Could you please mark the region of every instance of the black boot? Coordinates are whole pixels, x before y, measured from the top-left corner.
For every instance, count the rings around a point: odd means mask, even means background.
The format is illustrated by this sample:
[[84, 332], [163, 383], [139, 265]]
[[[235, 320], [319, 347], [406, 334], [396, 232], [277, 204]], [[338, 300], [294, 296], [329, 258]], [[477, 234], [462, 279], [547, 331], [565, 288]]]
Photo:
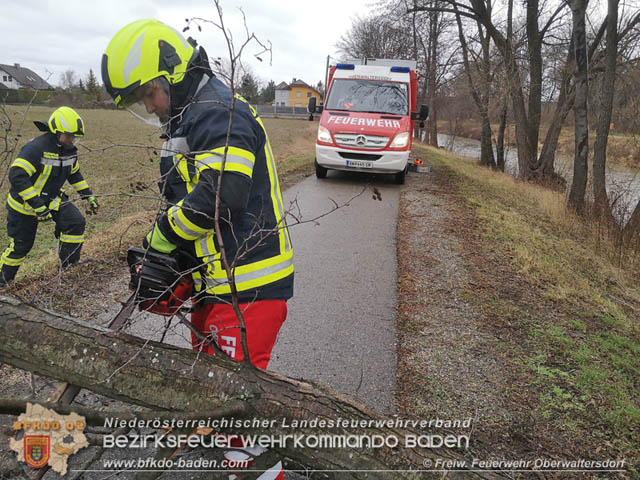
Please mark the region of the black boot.
[[82, 246], [82, 243], [74, 243], [60, 242], [59, 247], [59, 256], [61, 263], [62, 269], [66, 269], [75, 264], [79, 263]]
[[5, 264], [0, 271], [0, 289], [11, 283], [14, 279], [20, 266], [9, 266]]

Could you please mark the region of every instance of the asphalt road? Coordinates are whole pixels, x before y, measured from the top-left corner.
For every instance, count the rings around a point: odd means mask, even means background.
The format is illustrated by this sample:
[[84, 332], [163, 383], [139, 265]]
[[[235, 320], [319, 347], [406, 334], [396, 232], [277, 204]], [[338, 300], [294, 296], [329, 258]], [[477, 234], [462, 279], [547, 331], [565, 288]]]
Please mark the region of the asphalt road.
[[[289, 313], [274, 349], [269, 369], [290, 376], [319, 382], [380, 412], [391, 412], [396, 373], [396, 346], [397, 338], [395, 320], [397, 271], [395, 238], [400, 187], [392, 183], [392, 177], [367, 176], [331, 171], [326, 179], [320, 180], [312, 176], [284, 192], [284, 200], [299, 223], [290, 215], [288, 220], [294, 248], [295, 276], [294, 296], [288, 303]], [[334, 212], [334, 202], [341, 206]], [[373, 198], [377, 191], [381, 200]]]

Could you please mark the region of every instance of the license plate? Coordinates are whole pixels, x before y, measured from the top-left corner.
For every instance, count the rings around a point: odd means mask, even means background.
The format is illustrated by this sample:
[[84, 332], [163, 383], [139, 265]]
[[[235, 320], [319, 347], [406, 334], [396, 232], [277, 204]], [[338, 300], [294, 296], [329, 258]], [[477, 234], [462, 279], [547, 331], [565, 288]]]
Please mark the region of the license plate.
[[345, 164], [349, 167], [364, 168], [373, 168], [373, 162], [357, 160], [347, 160]]

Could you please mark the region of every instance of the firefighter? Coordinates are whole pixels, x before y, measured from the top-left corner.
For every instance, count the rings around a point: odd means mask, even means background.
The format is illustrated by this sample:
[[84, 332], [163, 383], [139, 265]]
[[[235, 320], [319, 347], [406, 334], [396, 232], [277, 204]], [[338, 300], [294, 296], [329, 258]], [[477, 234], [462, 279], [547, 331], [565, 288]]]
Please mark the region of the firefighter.
[[[102, 59], [102, 77], [106, 88], [118, 107], [125, 108], [137, 103], [143, 103], [148, 114], [158, 117], [164, 125], [166, 140], [161, 153], [161, 189], [169, 204], [145, 239], [145, 247], [167, 255], [182, 251], [198, 261], [199, 268], [193, 270], [194, 290], [198, 308], [192, 315], [192, 323], [205, 335], [224, 330], [224, 334], [215, 339], [223, 350], [236, 360], [242, 360], [238, 322], [231, 306], [231, 287], [221, 260], [221, 246], [214, 230], [217, 196], [220, 202], [220, 230], [227, 260], [234, 265], [235, 283], [245, 320], [250, 362], [261, 368], [266, 368], [279, 330], [286, 317], [286, 302], [293, 292], [293, 251], [285, 222], [283, 204], [272, 152], [263, 123], [253, 108], [239, 96], [233, 98], [231, 90], [211, 73], [205, 51], [190, 38], [186, 40], [174, 29], [156, 20], [139, 20], [124, 27], [111, 40]], [[233, 128], [226, 149], [227, 133], [231, 120]], [[220, 193], [217, 184], [221, 172], [223, 178]], [[234, 106], [233, 119], [229, 113], [233, 102]], [[202, 347], [194, 338], [194, 348]]]
[[[253, 108], [212, 74], [205, 51], [192, 39], [185, 40], [176, 30], [156, 20], [139, 20], [124, 27], [111, 40], [102, 59], [102, 78], [106, 88], [120, 109], [142, 102], [150, 116], [155, 116], [163, 123], [166, 140], [160, 157], [161, 190], [168, 203], [168, 209], [159, 216], [143, 243], [145, 247], [161, 253], [174, 255], [181, 252], [196, 260], [197, 268], [191, 268], [194, 284], [193, 301], [197, 305], [190, 322], [203, 334], [213, 339], [226, 354], [238, 361], [243, 359], [239, 322], [231, 305], [231, 286], [222, 263], [222, 246], [229, 263], [234, 266], [235, 285], [246, 326], [246, 337], [250, 361], [259, 368], [266, 368], [279, 331], [286, 317], [286, 302], [293, 294], [293, 254], [273, 155], [263, 123]], [[192, 336], [193, 348], [213, 355], [213, 350]], [[219, 228], [223, 246], [215, 234], [216, 201], [219, 201]], [[271, 472], [274, 478], [283, 478], [280, 468]]]
[[3, 286], [13, 281], [20, 266], [33, 246], [39, 223], [51, 220], [55, 222], [55, 236], [59, 239], [58, 254], [63, 269], [78, 263], [84, 238], [85, 218], [69, 199], [62, 187], [67, 180], [83, 199], [87, 200], [92, 213], [96, 213], [100, 206], [80, 171], [75, 144], [75, 138], [85, 136], [85, 126], [80, 116], [70, 107], [60, 107], [52, 113], [47, 123], [37, 121], [33, 123], [44, 133], [26, 144], [9, 168], [10, 191], [7, 200], [7, 234], [10, 241], [0, 258], [0, 285]]

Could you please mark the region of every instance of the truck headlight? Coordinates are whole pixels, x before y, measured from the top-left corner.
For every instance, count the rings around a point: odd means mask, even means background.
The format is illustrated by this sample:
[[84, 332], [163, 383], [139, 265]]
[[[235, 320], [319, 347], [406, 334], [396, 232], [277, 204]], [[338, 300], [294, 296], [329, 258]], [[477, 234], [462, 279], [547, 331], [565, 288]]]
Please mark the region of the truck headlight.
[[402, 148], [407, 146], [409, 139], [409, 132], [403, 132], [396, 135], [390, 146], [390, 148]]
[[330, 133], [328, 129], [322, 126], [319, 126], [318, 130], [317, 139], [320, 142], [329, 143], [333, 143], [333, 141]]

